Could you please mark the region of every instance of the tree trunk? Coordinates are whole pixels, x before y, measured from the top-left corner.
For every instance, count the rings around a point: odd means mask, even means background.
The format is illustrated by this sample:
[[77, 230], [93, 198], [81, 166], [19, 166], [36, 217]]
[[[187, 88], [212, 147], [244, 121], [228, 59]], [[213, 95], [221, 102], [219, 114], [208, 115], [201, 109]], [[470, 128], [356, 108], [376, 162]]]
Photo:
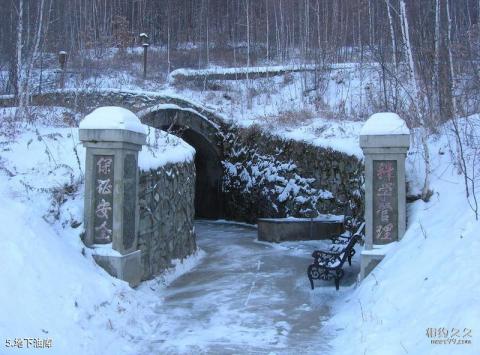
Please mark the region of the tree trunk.
[[16, 82], [17, 92], [17, 99], [18, 107], [17, 114], [23, 114], [23, 89], [23, 81], [22, 68], [23, 64], [22, 59], [22, 51], [23, 43], [22, 39], [23, 27], [23, 14], [24, 4], [23, 0], [19, 0], [18, 9], [17, 33], [16, 50], [16, 76], [17, 84]]
[[434, 116], [439, 117], [441, 111], [440, 106], [441, 105], [440, 94], [441, 87], [440, 86], [440, 40], [441, 42], [440, 33], [440, 22], [441, 18], [440, 9], [440, 0], [435, 0], [435, 20], [434, 43], [434, 66], [432, 82], [433, 102], [432, 112]]
[[419, 90], [418, 85], [416, 80], [415, 67], [412, 50], [409, 32], [409, 28], [407, 15], [405, 2], [404, 0], [400, 0], [400, 4], [401, 22], [402, 35], [405, 46], [405, 53], [408, 60], [409, 69], [409, 73], [412, 86], [414, 93], [413, 97], [415, 102], [419, 99], [418, 94], [419, 96]]
[[33, 49], [27, 63], [26, 68], [26, 72], [24, 78], [24, 83], [23, 98], [20, 96], [20, 100], [24, 102], [22, 106], [24, 110], [30, 103], [30, 76], [33, 69], [33, 65], [38, 52], [43, 30], [43, 20], [44, 6], [45, 0], [40, 0], [40, 6], [37, 20], [38, 24], [36, 33], [34, 41], [35, 41]]
[[423, 127], [423, 131], [421, 134], [421, 143], [424, 151], [425, 171], [425, 175], [424, 184], [422, 190], [422, 200], [428, 200], [430, 192], [430, 176], [431, 168], [429, 148], [427, 143], [429, 129], [426, 123], [424, 115], [419, 110], [418, 102], [421, 98], [419, 97], [420, 92], [417, 81], [415, 71], [415, 66], [410, 39], [407, 12], [404, 0], [400, 0], [400, 5], [402, 28], [402, 34], [405, 45], [406, 56], [408, 59], [409, 67], [409, 71], [412, 88], [414, 92], [413, 99], [413, 106], [416, 112], [419, 122]]
[[388, 14], [389, 22], [390, 32], [392, 47], [392, 56], [394, 64], [394, 68], [395, 72], [395, 74], [398, 66], [397, 60], [396, 45], [396, 43], [395, 34], [393, 20], [391, 13], [391, 5], [390, 0], [386, 0], [387, 14]]

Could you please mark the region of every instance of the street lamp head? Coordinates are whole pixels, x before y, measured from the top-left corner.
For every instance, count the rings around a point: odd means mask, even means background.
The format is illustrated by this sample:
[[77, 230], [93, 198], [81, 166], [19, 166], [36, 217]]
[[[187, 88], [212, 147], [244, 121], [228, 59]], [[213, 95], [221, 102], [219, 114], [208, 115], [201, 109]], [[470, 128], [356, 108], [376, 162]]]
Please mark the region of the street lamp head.
[[59, 62], [62, 67], [66, 64], [67, 58], [68, 55], [66, 51], [59, 51], [58, 54], [58, 58]]
[[145, 33], [141, 33], [139, 36], [142, 43], [142, 46], [147, 46], [149, 45], [148, 40], [149, 38], [147, 34]]

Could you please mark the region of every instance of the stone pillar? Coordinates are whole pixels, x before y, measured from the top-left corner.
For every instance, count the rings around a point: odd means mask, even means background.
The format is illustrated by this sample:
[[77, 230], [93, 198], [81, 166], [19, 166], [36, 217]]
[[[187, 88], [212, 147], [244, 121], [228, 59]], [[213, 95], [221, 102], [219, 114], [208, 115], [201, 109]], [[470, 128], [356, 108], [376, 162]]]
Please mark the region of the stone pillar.
[[378, 113], [371, 116], [363, 126], [360, 136], [360, 145], [365, 155], [365, 219], [366, 223], [365, 248], [361, 254], [361, 264], [360, 279], [365, 278], [370, 272], [383, 258], [391, 243], [398, 241], [403, 237], [406, 227], [406, 196], [405, 163], [406, 156], [410, 143], [410, 132], [404, 121], [396, 113]]
[[120, 107], [100, 107], [84, 118], [80, 124], [79, 137], [86, 149], [85, 181], [84, 224], [84, 244], [94, 249], [93, 255], [97, 263], [113, 276], [129, 282], [132, 287], [138, 285], [142, 274], [141, 263], [141, 252], [137, 247], [139, 215], [138, 200], [138, 153], [147, 140], [144, 127], [133, 113]]

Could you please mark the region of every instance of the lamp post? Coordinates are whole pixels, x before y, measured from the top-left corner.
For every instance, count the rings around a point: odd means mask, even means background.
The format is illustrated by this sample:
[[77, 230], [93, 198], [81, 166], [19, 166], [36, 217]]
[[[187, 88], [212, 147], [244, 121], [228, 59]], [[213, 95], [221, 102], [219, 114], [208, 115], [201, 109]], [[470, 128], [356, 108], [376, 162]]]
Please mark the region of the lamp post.
[[60, 88], [62, 88], [63, 90], [65, 83], [65, 70], [68, 57], [68, 55], [66, 51], [59, 51], [58, 56], [60, 67], [61, 72], [60, 73]]
[[149, 38], [147, 34], [146, 33], [142, 33], [139, 35], [142, 43], [143, 49], [143, 78], [145, 81], [147, 74], [147, 50], [149, 46], [148, 40]]

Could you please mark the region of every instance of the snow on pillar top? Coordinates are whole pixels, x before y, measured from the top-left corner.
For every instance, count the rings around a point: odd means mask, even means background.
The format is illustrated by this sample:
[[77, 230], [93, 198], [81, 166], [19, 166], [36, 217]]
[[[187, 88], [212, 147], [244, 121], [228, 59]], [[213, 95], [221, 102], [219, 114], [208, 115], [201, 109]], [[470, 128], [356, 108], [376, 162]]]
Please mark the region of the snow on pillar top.
[[84, 118], [80, 123], [79, 137], [84, 143], [89, 142], [93, 144], [97, 142], [125, 142], [140, 145], [146, 144], [146, 131], [145, 127], [134, 113], [122, 107], [107, 106], [98, 108]]
[[411, 134], [404, 120], [399, 117], [396, 113], [386, 112], [373, 114], [365, 123], [361, 130], [360, 135], [380, 135], [403, 134]]
[[111, 106], [97, 108], [80, 122], [79, 129], [115, 129], [132, 131], [137, 133], [146, 134], [146, 131], [144, 126], [133, 112], [121, 107]]
[[408, 148], [410, 144], [410, 131], [404, 120], [399, 117], [396, 113], [386, 112], [373, 114], [365, 123], [360, 132], [360, 146], [363, 148], [378, 148], [382, 147], [401, 148]]

